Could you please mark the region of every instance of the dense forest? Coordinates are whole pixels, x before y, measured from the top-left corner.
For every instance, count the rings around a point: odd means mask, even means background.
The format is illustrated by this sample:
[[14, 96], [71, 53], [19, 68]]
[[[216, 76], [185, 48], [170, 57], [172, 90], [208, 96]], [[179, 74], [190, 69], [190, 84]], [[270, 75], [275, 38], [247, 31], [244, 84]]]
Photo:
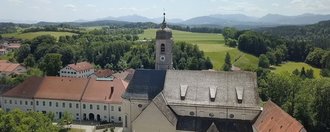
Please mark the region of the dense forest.
[[318, 23], [310, 25], [302, 26], [283, 26], [267, 28], [262, 28], [257, 30], [257, 31], [274, 36], [286, 39], [287, 40], [306, 41], [313, 45], [313, 46], [318, 47], [324, 49], [330, 49], [330, 21], [322, 21]]
[[[258, 76], [259, 95], [263, 101], [270, 99], [282, 108], [288, 113], [301, 122], [308, 131], [329, 131], [330, 121], [330, 112], [328, 108], [330, 108], [330, 101], [328, 96], [330, 93], [330, 82], [329, 78], [314, 79], [314, 71], [311, 69], [297, 69], [290, 73], [286, 73], [276, 74], [270, 71], [271, 69], [270, 65], [279, 65], [287, 61], [305, 62], [315, 67], [322, 68], [321, 75], [324, 77], [329, 77], [330, 65], [330, 51], [323, 47], [318, 42], [313, 40], [317, 35], [324, 39], [329, 39], [329, 37], [325, 37], [330, 34], [325, 32], [329, 27], [321, 23], [311, 26], [307, 26], [302, 28], [322, 28], [323, 33], [317, 33], [309, 32], [309, 34], [313, 34], [314, 37], [306, 37], [303, 39], [297, 39], [305, 35], [299, 34], [290, 34], [293, 32], [298, 32], [292, 29], [271, 28], [277, 30], [279, 32], [271, 34], [264, 32], [257, 32], [249, 30], [238, 31], [234, 28], [224, 28], [223, 33], [225, 40], [225, 44], [232, 47], [236, 47], [241, 51], [252, 54], [259, 57], [259, 67], [256, 71]], [[287, 34], [290, 37], [279, 37], [288, 32], [292, 32]]]
[[[129, 68], [141, 68], [152, 69], [154, 68], [155, 58], [154, 40], [150, 41], [139, 41], [138, 34], [143, 33], [143, 29], [135, 28], [118, 28], [102, 27], [104, 28], [79, 33], [81, 34], [70, 36], [62, 36], [57, 40], [53, 36], [47, 35], [39, 36], [31, 40], [25, 40], [19, 49], [14, 54], [14, 58], [10, 59], [10, 61], [21, 63], [33, 69], [40, 69], [46, 75], [58, 75], [59, 69], [71, 63], [86, 61], [93, 63], [96, 68], [109, 68], [115, 71], [120, 71]], [[183, 42], [178, 42], [173, 47], [173, 64], [175, 69], [189, 69], [193, 70], [212, 69], [213, 66], [209, 58], [205, 57], [203, 52], [195, 45]], [[15, 77], [14, 81], [7, 81], [11, 79], [1, 79], [2, 83], [16, 84], [24, 80], [24, 78], [35, 74], [40, 75], [40, 72], [35, 71], [28, 75], [19, 75], [23, 77]]]

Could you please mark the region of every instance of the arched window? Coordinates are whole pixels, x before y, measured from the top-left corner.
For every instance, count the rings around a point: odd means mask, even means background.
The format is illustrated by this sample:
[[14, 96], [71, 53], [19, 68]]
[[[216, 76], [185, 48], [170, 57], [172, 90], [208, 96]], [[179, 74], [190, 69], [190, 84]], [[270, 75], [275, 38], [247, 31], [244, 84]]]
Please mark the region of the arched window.
[[161, 46], [161, 52], [165, 52], [165, 44], [162, 43]]

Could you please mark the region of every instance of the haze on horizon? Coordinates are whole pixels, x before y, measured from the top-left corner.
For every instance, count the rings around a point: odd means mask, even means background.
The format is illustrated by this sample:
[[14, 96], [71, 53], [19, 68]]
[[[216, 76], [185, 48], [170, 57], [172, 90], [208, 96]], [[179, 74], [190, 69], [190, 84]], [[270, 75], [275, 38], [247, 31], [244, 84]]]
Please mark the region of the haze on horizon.
[[110, 16], [114, 16], [115, 17], [135, 14], [151, 18], [161, 17], [162, 13], [165, 8], [168, 18], [173, 18], [188, 19], [194, 17], [215, 14], [242, 14], [257, 17], [261, 17], [267, 14], [298, 15], [306, 13], [323, 14], [330, 14], [330, 0], [279, 0], [271, 2], [267, 0], [201, 0], [123, 0], [76, 0], [0, 0], [0, 20], [14, 20], [37, 21], [51, 21], [55, 22], [72, 21], [81, 19], [86, 20], [93, 20]]

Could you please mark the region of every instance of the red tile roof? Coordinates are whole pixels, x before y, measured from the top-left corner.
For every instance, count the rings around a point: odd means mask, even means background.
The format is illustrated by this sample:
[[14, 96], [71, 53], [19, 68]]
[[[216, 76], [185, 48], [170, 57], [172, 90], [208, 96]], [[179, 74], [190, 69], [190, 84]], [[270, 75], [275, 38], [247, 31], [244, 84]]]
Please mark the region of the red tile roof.
[[9, 90], [2, 94], [2, 96], [9, 97], [27, 98], [33, 98], [37, 92], [41, 83], [43, 79], [44, 78], [38, 77], [31, 77], [27, 79], [24, 82]]
[[97, 70], [95, 73], [96, 76], [100, 78], [105, 77], [110, 77], [112, 74], [113, 73], [112, 70], [108, 69], [103, 69], [105, 70]]
[[123, 94], [127, 86], [121, 79], [115, 79], [112, 81], [96, 81], [95, 79], [91, 79], [86, 89], [85, 93], [82, 98], [82, 101], [86, 102], [111, 103], [121, 103], [122, 101], [121, 95]]
[[9, 44], [7, 48], [16, 49], [20, 48], [21, 45], [17, 43], [12, 43], [10, 44]]
[[267, 101], [267, 102], [263, 108], [263, 110], [261, 114], [258, 117], [256, 121], [253, 125], [256, 129], [259, 132], [304, 132], [306, 131], [303, 126], [302, 124], [292, 117], [287, 113], [281, 109], [281, 108], [271, 101]]
[[[108, 103], [121, 103], [122, 99], [121, 96], [125, 90], [127, 86], [125, 82], [120, 79], [115, 79], [112, 81], [97, 81], [93, 78], [81, 78], [59, 77], [30, 77], [22, 83], [4, 93], [3, 96], [8, 97], [30, 98], [43, 99], [66, 100], [74, 100], [78, 101], [79, 100], [91, 102]], [[109, 98], [111, 91], [111, 86], [113, 86], [114, 90], [110, 98]]]
[[5, 62], [1, 61], [0, 64], [0, 72], [13, 72], [16, 68], [20, 66], [20, 64], [11, 63], [9, 62]]
[[36, 95], [35, 94], [34, 98], [47, 99], [51, 99], [70, 100], [80, 100], [81, 97], [86, 87], [89, 80], [88, 78], [80, 78], [60, 77], [44, 77], [42, 82], [40, 85]]
[[81, 63], [71, 64], [67, 65], [72, 68], [74, 70], [79, 72], [80, 71], [88, 70], [93, 68], [93, 67], [90, 63], [86, 62], [79, 62]]

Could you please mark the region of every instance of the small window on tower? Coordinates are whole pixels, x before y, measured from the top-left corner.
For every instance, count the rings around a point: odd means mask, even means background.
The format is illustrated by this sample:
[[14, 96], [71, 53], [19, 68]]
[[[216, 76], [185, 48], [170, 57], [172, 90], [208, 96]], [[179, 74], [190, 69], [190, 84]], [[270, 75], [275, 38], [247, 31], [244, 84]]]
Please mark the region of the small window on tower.
[[161, 46], [161, 52], [165, 52], [165, 44], [162, 43]]

